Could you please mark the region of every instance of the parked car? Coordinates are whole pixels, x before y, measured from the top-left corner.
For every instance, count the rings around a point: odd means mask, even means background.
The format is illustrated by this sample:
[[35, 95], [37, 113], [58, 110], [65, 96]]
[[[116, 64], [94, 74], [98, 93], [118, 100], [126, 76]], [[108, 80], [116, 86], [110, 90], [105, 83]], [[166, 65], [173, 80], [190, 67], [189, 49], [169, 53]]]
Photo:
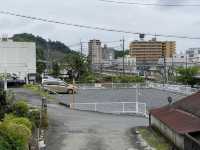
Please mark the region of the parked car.
[[77, 93], [78, 89], [77, 87], [71, 84], [68, 84], [62, 81], [45, 81], [47, 82], [43, 82], [42, 87], [43, 85], [43, 88], [51, 93], [65, 93], [70, 94]]
[[61, 79], [52, 77], [53, 76], [44, 76], [42, 79], [42, 85], [44, 82], [57, 81], [63, 81]]

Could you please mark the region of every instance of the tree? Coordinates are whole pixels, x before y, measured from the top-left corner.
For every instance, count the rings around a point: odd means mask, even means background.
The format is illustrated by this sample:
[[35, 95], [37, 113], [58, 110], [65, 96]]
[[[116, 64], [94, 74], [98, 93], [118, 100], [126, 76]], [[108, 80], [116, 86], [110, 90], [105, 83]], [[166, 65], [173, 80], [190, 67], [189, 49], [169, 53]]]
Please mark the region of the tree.
[[197, 80], [195, 79], [195, 75], [197, 75], [199, 71], [199, 68], [197, 67], [189, 67], [187, 68], [181, 67], [176, 70], [176, 71], [178, 75], [177, 77], [177, 81], [183, 83], [181, 84], [185, 84], [193, 86], [197, 83]]
[[58, 77], [60, 74], [60, 67], [58, 63], [57, 62], [53, 62], [53, 68], [52, 66], [53, 71], [52, 69], [52, 74], [54, 77]]
[[116, 49], [115, 54], [115, 59], [120, 58], [118, 57], [123, 57], [123, 54], [124, 56], [129, 54], [129, 50], [125, 50], [124, 54], [123, 52], [124, 51], [117, 51]]
[[71, 70], [74, 75], [76, 73], [77, 74], [77, 78], [78, 78], [82, 75], [83, 75], [89, 71], [88, 63], [85, 57], [81, 56], [78, 52], [77, 54], [70, 54], [66, 55], [62, 61], [62, 68], [64, 69]]

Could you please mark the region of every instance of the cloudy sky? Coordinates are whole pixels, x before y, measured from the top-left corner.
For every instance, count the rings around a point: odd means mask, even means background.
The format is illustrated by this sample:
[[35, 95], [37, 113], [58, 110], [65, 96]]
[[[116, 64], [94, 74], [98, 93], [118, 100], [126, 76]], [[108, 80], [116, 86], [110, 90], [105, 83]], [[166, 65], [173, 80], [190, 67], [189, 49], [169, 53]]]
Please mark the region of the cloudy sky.
[[[0, 7], [0, 11], [8, 11], [21, 14], [66, 22], [94, 26], [119, 29], [137, 32], [183, 35], [200, 37], [200, 7], [157, 7], [141, 6], [107, 3], [96, 0], [20, 0], [16, 1], [10, 0], [2, 0]], [[95, 38], [104, 41], [114, 41], [119, 40], [124, 36], [126, 40], [126, 46], [127, 48], [130, 41], [138, 39], [137, 35], [124, 34], [84, 29], [68, 26], [51, 24], [42, 22], [29, 20], [0, 14], [0, 34], [7, 34], [10, 36], [16, 33], [26, 32], [41, 36], [47, 39], [59, 40], [69, 45], [73, 45], [81, 40], [84, 41]], [[177, 40], [177, 51], [179, 52], [191, 47], [200, 47], [200, 40], [192, 40], [168, 38], [159, 38], [162, 40]], [[170, 4], [168, 3], [185, 4], [200, 4], [197, 0], [125, 0], [120, 1], [133, 2], [156, 3]], [[114, 43], [109, 46], [119, 46], [121, 43]], [[146, 39], [150, 39], [152, 37], [147, 36]]]

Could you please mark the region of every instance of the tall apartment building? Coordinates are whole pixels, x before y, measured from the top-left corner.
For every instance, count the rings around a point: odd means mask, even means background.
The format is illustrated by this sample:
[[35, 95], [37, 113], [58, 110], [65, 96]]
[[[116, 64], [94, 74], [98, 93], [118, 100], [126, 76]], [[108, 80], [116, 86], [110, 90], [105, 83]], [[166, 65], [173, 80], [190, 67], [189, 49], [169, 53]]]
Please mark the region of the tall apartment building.
[[137, 64], [156, 64], [160, 58], [166, 57], [164, 58], [169, 58], [173, 56], [174, 53], [175, 55], [176, 49], [176, 42], [172, 41], [157, 41], [154, 37], [152, 40], [148, 41], [142, 41], [144, 40], [139, 41], [135, 41], [131, 42], [130, 47], [129, 55], [136, 58]]
[[88, 52], [89, 61], [91, 65], [98, 65], [102, 63], [102, 51], [101, 42], [100, 40], [92, 39], [94, 40], [90, 40], [88, 43], [88, 48], [89, 54]]

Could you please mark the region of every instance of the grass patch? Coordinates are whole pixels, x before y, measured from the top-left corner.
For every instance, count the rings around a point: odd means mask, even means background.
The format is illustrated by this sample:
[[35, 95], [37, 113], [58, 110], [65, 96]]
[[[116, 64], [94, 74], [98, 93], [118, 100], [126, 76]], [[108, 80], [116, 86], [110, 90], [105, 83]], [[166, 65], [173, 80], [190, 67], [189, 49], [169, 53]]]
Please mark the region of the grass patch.
[[49, 100], [50, 98], [52, 100], [53, 99], [48, 92], [45, 91], [38, 85], [26, 84], [28, 85], [24, 85], [24, 88], [30, 90], [35, 93], [41, 96], [41, 97], [45, 97]]
[[142, 127], [144, 128], [138, 128], [138, 130], [145, 141], [152, 147], [156, 148], [158, 150], [169, 150], [171, 147], [171, 145], [169, 141], [158, 132], [157, 132], [154, 130], [150, 128], [146, 128]]

